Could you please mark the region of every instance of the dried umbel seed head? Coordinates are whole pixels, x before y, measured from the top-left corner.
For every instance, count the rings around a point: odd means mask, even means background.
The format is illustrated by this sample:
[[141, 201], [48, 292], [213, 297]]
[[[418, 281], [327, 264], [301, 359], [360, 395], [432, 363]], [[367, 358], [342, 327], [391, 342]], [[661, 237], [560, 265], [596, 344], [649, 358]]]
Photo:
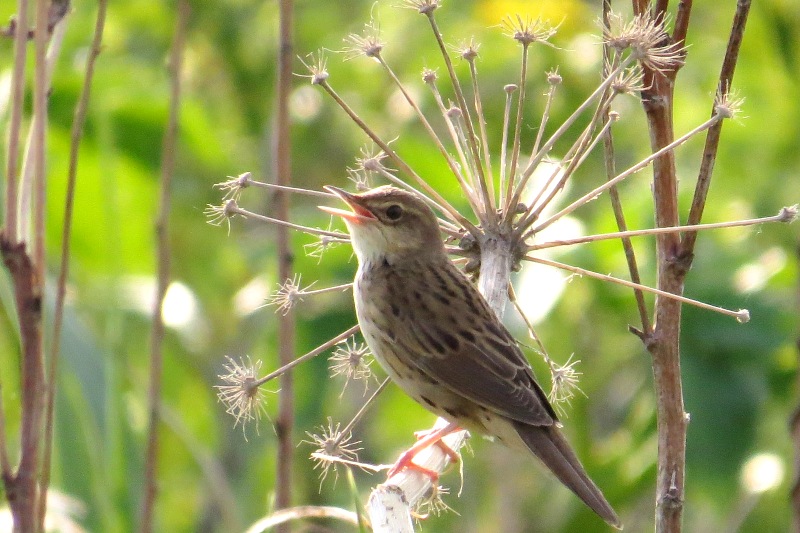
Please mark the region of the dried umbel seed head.
[[603, 29], [603, 41], [611, 48], [620, 53], [629, 50], [633, 57], [646, 67], [656, 71], [662, 71], [676, 68], [683, 61], [685, 50], [681, 43], [673, 43], [665, 29], [667, 18], [658, 21], [653, 19], [649, 11], [636, 16], [628, 22], [620, 15], [613, 12], [609, 13], [607, 26], [601, 21]]
[[304, 66], [309, 72], [309, 74], [301, 77], [310, 77], [312, 85], [319, 85], [324, 83], [329, 78], [329, 74], [327, 70], [327, 57], [321, 48], [318, 52], [309, 54], [304, 58], [301, 57], [300, 60]]
[[469, 41], [459, 46], [458, 51], [459, 56], [469, 62], [474, 61], [474, 59], [478, 57], [479, 53], [480, 44], [475, 42], [473, 37]]
[[276, 307], [275, 313], [279, 312], [285, 316], [289, 312], [296, 303], [302, 302], [305, 295], [305, 291], [310, 288], [313, 283], [304, 289], [300, 288], [301, 278], [297, 273], [293, 278], [288, 278], [281, 284], [276, 292], [269, 296], [265, 305]]
[[219, 226], [225, 223], [228, 225], [228, 230], [230, 233], [230, 219], [240, 213], [236, 199], [234, 197], [230, 197], [220, 205], [208, 205], [204, 211], [204, 215], [208, 218], [208, 223], [215, 226]]
[[508, 15], [501, 23], [502, 27], [506, 30], [506, 34], [521, 44], [526, 47], [537, 42], [550, 45], [548, 41], [556, 32], [556, 28], [549, 25], [549, 22], [543, 21], [539, 18], [534, 19], [529, 16], [524, 18], [518, 14], [514, 16]]
[[551, 361], [551, 374], [552, 386], [548, 397], [557, 409], [561, 409], [560, 404], [566, 403], [568, 406], [576, 391], [583, 393], [578, 384], [579, 380], [582, 373], [576, 370], [575, 367], [581, 360], [577, 360], [573, 361], [571, 355], [563, 366]]
[[779, 215], [779, 219], [781, 222], [790, 223], [795, 221], [798, 217], [798, 204], [793, 204], [795, 205], [785, 207], [780, 210]]
[[463, 115], [462, 111], [460, 108], [455, 106], [451, 106], [447, 111], [447, 116], [452, 119], [458, 119], [462, 117]]
[[384, 160], [387, 158], [387, 154], [383, 150], [373, 146], [364, 146], [359, 149], [360, 154], [356, 159], [357, 167], [369, 173], [382, 173], [388, 170], [384, 164]]
[[723, 118], [728, 119], [735, 118], [741, 112], [741, 108], [744, 102], [744, 98], [739, 96], [736, 91], [732, 91], [724, 92], [718, 91], [715, 98], [714, 108], [716, 113]]
[[[617, 94], [637, 94], [645, 89], [643, 82], [643, 70], [637, 65], [619, 73], [612, 82], [610, 88]], [[610, 71], [610, 66], [608, 68]]]
[[238, 200], [242, 190], [250, 186], [252, 182], [252, 174], [249, 172], [245, 172], [235, 177], [229, 176], [229, 179], [223, 182], [213, 185], [213, 188], [216, 188], [225, 191], [225, 195], [223, 196], [223, 200]]
[[351, 432], [340, 431], [340, 424], [333, 425], [332, 419], [328, 416], [328, 426], [319, 426], [319, 433], [305, 433], [312, 440], [305, 440], [301, 442], [317, 447], [311, 456], [315, 464], [314, 469], [320, 469], [320, 483], [324, 482], [330, 470], [334, 471], [335, 479], [338, 479], [337, 463], [343, 461], [358, 461], [358, 452], [363, 449], [357, 446], [361, 441], [354, 441]]
[[253, 363], [248, 357], [247, 364], [243, 360], [237, 361], [230, 357], [226, 357], [227, 363], [223, 365], [227, 373], [219, 376], [225, 384], [216, 386], [218, 398], [226, 407], [226, 412], [235, 417], [234, 426], [241, 424], [244, 433], [247, 422], [255, 421], [257, 433], [259, 420], [266, 412], [263, 401], [263, 392], [258, 383], [258, 372], [263, 364], [260, 360]]
[[424, 83], [429, 84], [434, 84], [437, 80], [438, 76], [435, 69], [424, 68], [422, 72], [422, 78]]
[[329, 368], [332, 377], [339, 376], [344, 376], [346, 379], [342, 394], [351, 380], [364, 380], [365, 392], [368, 386], [369, 378], [373, 376], [370, 366], [372, 362], [369, 350], [365, 343], [358, 343], [351, 338], [340, 344], [329, 360], [330, 365]]
[[431, 15], [441, 4], [441, 0], [404, 0], [401, 4], [401, 6], [418, 11], [420, 14]]
[[347, 168], [348, 179], [354, 183], [357, 191], [362, 192], [371, 189], [370, 178], [370, 172], [369, 172], [362, 168], [355, 169]]
[[363, 34], [358, 34], [354, 33], [345, 38], [345, 43], [349, 45], [343, 50], [346, 59], [352, 59], [361, 55], [375, 59], [379, 58], [382, 51], [385, 45], [380, 36], [380, 29], [373, 20], [369, 23], [365, 24], [365, 28]]

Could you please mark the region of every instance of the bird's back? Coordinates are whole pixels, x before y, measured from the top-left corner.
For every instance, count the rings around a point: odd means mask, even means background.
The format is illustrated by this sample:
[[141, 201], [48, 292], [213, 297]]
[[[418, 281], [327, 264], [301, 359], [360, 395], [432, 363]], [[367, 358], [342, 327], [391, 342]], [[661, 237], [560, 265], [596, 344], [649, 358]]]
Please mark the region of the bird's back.
[[[473, 428], [486, 433], [480, 420], [486, 411], [533, 425], [552, 425], [557, 417], [533, 376], [531, 369], [512, 337], [498, 319], [477, 290], [444, 255], [441, 260], [418, 259], [392, 264], [381, 262], [361, 264], [355, 283], [356, 307], [362, 330], [376, 357], [385, 369], [409, 395], [441, 416], [451, 419], [460, 416], [473, 418]], [[429, 385], [436, 390], [423, 394], [418, 390]], [[451, 395], [454, 399], [435, 401], [437, 396]]]

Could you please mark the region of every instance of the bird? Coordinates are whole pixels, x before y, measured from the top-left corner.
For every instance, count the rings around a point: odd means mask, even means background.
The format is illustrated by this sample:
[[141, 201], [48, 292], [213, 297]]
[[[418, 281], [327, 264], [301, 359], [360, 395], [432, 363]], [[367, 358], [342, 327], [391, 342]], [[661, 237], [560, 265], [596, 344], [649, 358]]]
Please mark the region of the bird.
[[319, 208], [344, 219], [359, 264], [353, 287], [356, 312], [361, 331], [376, 360], [405, 393], [428, 410], [448, 421], [447, 426], [420, 440], [395, 466], [412, 466], [413, 455], [424, 446], [431, 445], [447, 433], [463, 429], [489, 436], [510, 448], [533, 453], [559, 480], [611, 526], [621, 529], [621, 521], [601, 491], [590, 478], [560, 429], [561, 424], [519, 346], [477, 289], [447, 256], [435, 213], [420, 197], [409, 191], [385, 185], [355, 195], [332, 185], [326, 188], [349, 206], [350, 211], [324, 206]]

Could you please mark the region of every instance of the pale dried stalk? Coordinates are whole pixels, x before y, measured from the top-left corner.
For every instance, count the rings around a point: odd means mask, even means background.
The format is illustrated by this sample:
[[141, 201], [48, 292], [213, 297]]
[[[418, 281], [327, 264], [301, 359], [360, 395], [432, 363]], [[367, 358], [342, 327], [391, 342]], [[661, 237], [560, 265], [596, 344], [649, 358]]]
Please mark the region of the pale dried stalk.
[[311, 518], [322, 518], [335, 519], [356, 526], [360, 525], [356, 513], [335, 507], [323, 506], [299, 506], [281, 510], [257, 521], [248, 528], [245, 533], [259, 533], [270, 530], [271, 528], [285, 524], [290, 521]]

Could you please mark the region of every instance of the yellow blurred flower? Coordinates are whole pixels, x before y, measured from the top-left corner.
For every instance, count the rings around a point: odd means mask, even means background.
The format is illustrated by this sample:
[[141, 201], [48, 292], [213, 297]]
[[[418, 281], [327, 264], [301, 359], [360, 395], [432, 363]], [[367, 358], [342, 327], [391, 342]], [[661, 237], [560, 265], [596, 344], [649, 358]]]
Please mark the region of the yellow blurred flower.
[[529, 16], [535, 19], [539, 18], [543, 21], [549, 21], [552, 26], [558, 26], [560, 34], [573, 35], [579, 27], [585, 27], [585, 23], [598, 15], [593, 14], [586, 9], [586, 4], [575, 0], [541, 0], [534, 2], [527, 0], [483, 0], [476, 5], [476, 16], [488, 25], [498, 25], [502, 19], [509, 15], [516, 15]]

